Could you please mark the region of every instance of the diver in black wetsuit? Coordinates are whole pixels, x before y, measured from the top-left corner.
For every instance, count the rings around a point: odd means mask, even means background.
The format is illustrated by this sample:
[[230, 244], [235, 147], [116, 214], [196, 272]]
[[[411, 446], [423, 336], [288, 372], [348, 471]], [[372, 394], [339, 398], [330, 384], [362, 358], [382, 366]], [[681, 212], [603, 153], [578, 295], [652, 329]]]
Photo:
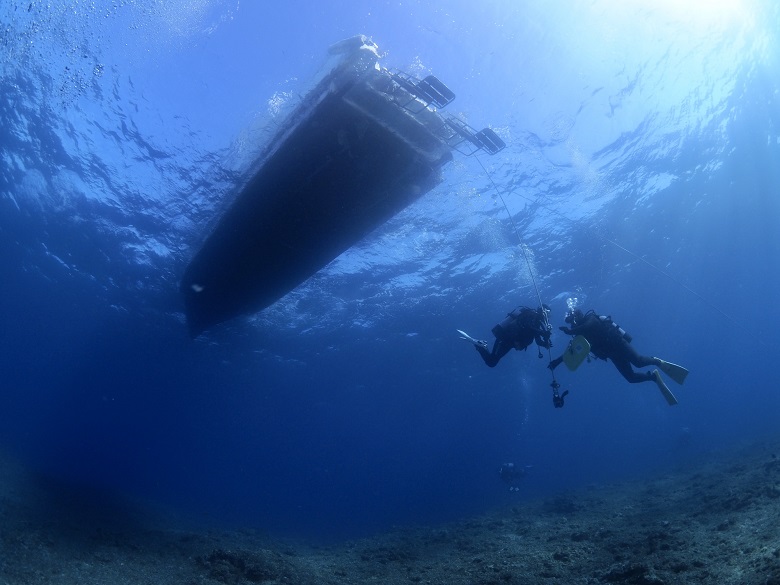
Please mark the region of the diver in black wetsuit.
[[[511, 349], [524, 350], [535, 341], [539, 347], [549, 348], [553, 346], [550, 341], [551, 330], [547, 316], [550, 310], [546, 304], [537, 309], [521, 306], [512, 311], [502, 322], [493, 327], [492, 332], [496, 338], [491, 352], [487, 350], [488, 342], [474, 340], [474, 345], [486, 364], [490, 367], [494, 367]], [[542, 357], [541, 351], [539, 357]]]
[[520, 489], [517, 484], [526, 476], [528, 467], [531, 466], [519, 466], [512, 463], [503, 463], [499, 469], [499, 478], [508, 485], [511, 492], [520, 491]]
[[[630, 345], [632, 338], [609, 317], [599, 315], [591, 310], [585, 313], [578, 309], [569, 313], [564, 321], [572, 326], [558, 328], [568, 335], [574, 336], [581, 335], [587, 339], [590, 344], [590, 352], [598, 358], [605, 360], [609, 359], [628, 382], [633, 383], [652, 381], [661, 386], [660, 375], [657, 370], [646, 372], [636, 372], [631, 365], [639, 368], [654, 365], [660, 368], [681, 384], [687, 374], [687, 370], [658, 358], [641, 355]], [[549, 369], [554, 370], [563, 360], [563, 355], [549, 363]], [[682, 380], [676, 379], [681, 376]]]

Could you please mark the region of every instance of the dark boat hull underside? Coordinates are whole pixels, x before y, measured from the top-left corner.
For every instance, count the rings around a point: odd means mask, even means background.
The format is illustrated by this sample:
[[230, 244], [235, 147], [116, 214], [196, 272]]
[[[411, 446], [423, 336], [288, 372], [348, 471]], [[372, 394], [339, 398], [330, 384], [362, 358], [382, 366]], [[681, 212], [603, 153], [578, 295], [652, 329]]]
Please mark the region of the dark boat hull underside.
[[[193, 336], [227, 319], [266, 308], [293, 289], [366, 235], [440, 182], [440, 167], [451, 159], [451, 152], [422, 124], [375, 87], [391, 85], [390, 80], [371, 70], [369, 83], [365, 76], [334, 91], [325, 91], [283, 138], [239, 194], [187, 268], [181, 284], [189, 330]], [[426, 116], [436, 115], [426, 110]]]

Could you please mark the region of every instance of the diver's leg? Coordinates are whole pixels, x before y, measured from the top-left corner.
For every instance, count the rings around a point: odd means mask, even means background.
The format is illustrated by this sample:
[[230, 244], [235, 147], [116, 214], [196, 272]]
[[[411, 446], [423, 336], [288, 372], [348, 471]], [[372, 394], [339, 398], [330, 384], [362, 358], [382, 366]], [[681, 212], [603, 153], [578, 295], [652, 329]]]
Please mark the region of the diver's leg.
[[499, 339], [497, 338], [494, 344], [492, 352], [489, 353], [485, 347], [481, 346], [475, 346], [478, 351], [487, 365], [492, 368], [507, 354], [512, 347], [511, 344], [504, 343]]
[[656, 380], [651, 372], [637, 372], [632, 369], [631, 364], [628, 360], [611, 358], [611, 360], [616, 368], [629, 383], [637, 383]]
[[630, 345], [626, 342], [624, 350], [629, 362], [636, 367], [645, 367], [653, 365], [660, 367], [664, 362], [658, 358], [641, 355]]

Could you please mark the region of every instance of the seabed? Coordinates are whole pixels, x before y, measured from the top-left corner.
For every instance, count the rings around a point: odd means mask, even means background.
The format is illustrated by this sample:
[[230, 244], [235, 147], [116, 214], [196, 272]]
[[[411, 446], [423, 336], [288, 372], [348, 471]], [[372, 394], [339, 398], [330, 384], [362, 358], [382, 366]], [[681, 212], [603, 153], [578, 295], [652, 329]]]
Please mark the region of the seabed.
[[7, 461], [0, 469], [0, 584], [88, 584], [92, 583], [218, 585], [273, 584], [420, 584], [455, 585], [552, 584], [673, 584], [696, 583], [780, 585], [780, 440], [699, 458], [699, 462], [650, 478], [556, 494], [547, 499], [522, 502], [453, 524], [411, 528], [325, 547], [271, 539], [253, 531], [224, 532], [184, 530], [154, 514], [112, 499], [97, 501], [89, 494], [57, 490]]

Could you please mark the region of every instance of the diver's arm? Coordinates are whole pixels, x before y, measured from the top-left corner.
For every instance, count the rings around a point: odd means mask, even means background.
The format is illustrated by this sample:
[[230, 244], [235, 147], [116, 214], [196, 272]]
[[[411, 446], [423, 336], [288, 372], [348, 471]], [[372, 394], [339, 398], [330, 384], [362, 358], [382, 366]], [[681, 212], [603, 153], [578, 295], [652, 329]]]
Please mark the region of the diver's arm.
[[570, 328], [566, 326], [562, 326], [558, 329], [563, 332], [567, 335], [573, 336], [578, 334], [578, 331], [579, 327], [577, 326]]
[[575, 323], [571, 328], [564, 326], [560, 327], [559, 329], [568, 335], [574, 336], [578, 335], [582, 335], [587, 337], [586, 332], [591, 328], [594, 317], [599, 324], [598, 318], [590, 314], [579, 323]]
[[550, 332], [545, 330], [543, 333], [538, 333], [535, 337], [535, 341], [538, 346], [543, 347], [548, 349], [552, 347], [552, 344], [550, 340]]

